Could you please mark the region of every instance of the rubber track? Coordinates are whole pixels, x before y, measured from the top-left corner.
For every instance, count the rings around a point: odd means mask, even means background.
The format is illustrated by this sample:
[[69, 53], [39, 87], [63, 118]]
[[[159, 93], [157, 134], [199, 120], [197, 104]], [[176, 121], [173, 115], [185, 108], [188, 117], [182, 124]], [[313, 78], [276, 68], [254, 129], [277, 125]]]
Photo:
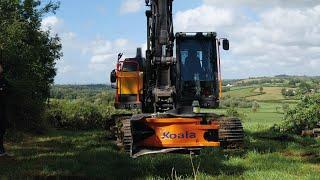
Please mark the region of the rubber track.
[[220, 126], [219, 133], [219, 140], [221, 144], [222, 147], [227, 148], [237, 148], [243, 146], [244, 136], [244, 132], [242, 124], [240, 119], [232, 117], [232, 118], [225, 117], [221, 117], [218, 121]]
[[131, 154], [132, 150], [132, 146], [133, 140], [131, 129], [131, 123], [130, 119], [124, 119], [126, 120], [122, 120], [122, 123], [123, 127], [122, 125], [123, 135], [123, 146], [125, 151]]

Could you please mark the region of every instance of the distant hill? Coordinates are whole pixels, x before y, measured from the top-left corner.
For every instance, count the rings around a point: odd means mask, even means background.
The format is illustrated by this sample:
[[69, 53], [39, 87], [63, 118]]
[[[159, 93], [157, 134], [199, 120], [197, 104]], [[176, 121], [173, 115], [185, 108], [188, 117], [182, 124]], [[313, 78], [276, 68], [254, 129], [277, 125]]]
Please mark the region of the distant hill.
[[87, 85], [53, 85], [50, 90], [51, 98], [60, 99], [76, 99], [88, 97], [94, 97], [101, 93], [104, 93], [113, 94], [114, 92], [110, 85], [102, 84], [91, 84]]
[[225, 86], [229, 84], [233, 85], [244, 86], [252, 85], [267, 84], [280, 84], [287, 83], [291, 80], [297, 80], [307, 82], [311, 81], [315, 81], [320, 82], [320, 76], [298, 76], [288, 75], [282, 74], [284, 75], [279, 75], [272, 77], [250, 77], [246, 79], [231, 79], [223, 80], [223, 85]]
[[104, 90], [108, 89], [112, 89], [110, 85], [102, 84], [93, 84], [79, 85], [73, 84], [75, 85], [60, 85], [59, 84], [51, 86], [54, 88], [64, 88], [79, 89], [79, 90], [84, 89], [98, 90], [102, 89]]

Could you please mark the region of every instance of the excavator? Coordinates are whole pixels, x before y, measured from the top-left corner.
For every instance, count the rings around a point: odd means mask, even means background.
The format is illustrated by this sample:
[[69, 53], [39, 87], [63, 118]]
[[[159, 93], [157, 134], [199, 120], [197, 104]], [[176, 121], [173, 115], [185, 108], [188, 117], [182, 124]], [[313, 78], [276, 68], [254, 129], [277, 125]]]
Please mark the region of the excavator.
[[244, 136], [243, 128], [239, 118], [227, 117], [212, 112], [218, 107], [222, 94], [222, 85], [220, 55], [220, 49], [229, 50], [229, 41], [224, 38], [218, 38], [216, 32], [180, 32], [174, 33], [173, 18], [173, 0], [145, 0], [148, 9], [145, 14], [147, 19], [147, 47], [144, 59], [141, 48], [138, 48], [136, 57], [123, 59], [121, 52], [118, 56], [116, 68], [111, 72], [110, 80], [116, 91], [114, 108], [131, 110], [138, 109], [140, 113], [136, 114], [126, 114], [114, 115], [109, 124], [120, 146], [133, 157], [149, 154], [160, 153], [195, 153], [206, 147], [236, 147], [242, 144]]

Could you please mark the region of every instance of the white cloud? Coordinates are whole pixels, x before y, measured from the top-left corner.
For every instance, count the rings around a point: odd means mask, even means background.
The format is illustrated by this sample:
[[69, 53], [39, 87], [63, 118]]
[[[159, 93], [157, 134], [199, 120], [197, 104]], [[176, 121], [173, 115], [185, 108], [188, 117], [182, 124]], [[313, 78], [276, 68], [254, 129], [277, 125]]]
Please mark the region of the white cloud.
[[176, 13], [175, 18], [175, 22], [176, 30], [179, 31], [209, 31], [213, 29], [211, 28], [215, 28], [223, 26], [230, 26], [235, 24], [236, 22], [235, 16], [231, 10], [225, 9], [220, 9], [210, 6], [202, 5], [202, 6], [192, 9], [185, 11], [180, 11]]
[[116, 55], [117, 54], [104, 54], [102, 55], [93, 55], [91, 59], [91, 63], [94, 64], [103, 64], [107, 63], [112, 60], [115, 59]]
[[110, 51], [112, 47], [112, 42], [100, 39], [95, 41], [94, 41], [91, 46], [91, 50], [93, 54], [104, 54]]
[[123, 14], [134, 13], [139, 11], [143, 8], [145, 1], [143, 0], [124, 0], [121, 5], [120, 9], [120, 13]]
[[66, 33], [62, 33], [62, 38], [65, 40], [74, 40], [77, 36], [77, 34], [73, 32], [64, 32]]
[[121, 38], [113, 41], [107, 40], [102, 38], [98, 38], [92, 42], [90, 46], [84, 49], [83, 52], [90, 55], [90, 61], [88, 65], [89, 69], [93, 71], [106, 72], [111, 72], [111, 70], [115, 68], [115, 65], [117, 61], [117, 54], [121, 52], [125, 53], [126, 58], [127, 57], [133, 57], [135, 53], [135, 45], [131, 43], [126, 39]]
[[58, 69], [58, 73], [65, 74], [72, 72], [74, 70], [72, 66], [68, 65], [64, 66], [63, 66]]
[[[320, 2], [315, 3], [314, 1], [307, 3], [304, 1], [289, 1], [294, 4], [289, 5], [287, 0], [281, 1], [271, 0], [268, 8], [262, 8], [267, 6], [265, 1], [253, 1], [231, 0], [229, 1], [215, 0], [210, 1], [204, 0], [204, 4], [198, 7], [184, 11], [177, 12], [174, 19], [176, 31], [217, 31], [220, 36], [226, 36], [230, 39], [231, 45], [231, 49], [228, 53], [227, 60], [222, 57], [224, 73], [226, 77], [235, 78], [264, 75], [273, 75], [286, 73], [291, 74], [306, 75], [319, 75], [318, 71], [309, 64], [319, 65], [320, 59], [319, 51], [320, 43], [320, 6], [311, 6]], [[246, 13], [238, 8], [241, 4], [249, 9], [259, 7], [260, 9], [253, 10], [254, 14]], [[226, 4], [222, 7], [218, 6], [222, 3]]]
[[47, 16], [49, 17], [45, 17], [42, 21], [41, 25], [41, 29], [44, 31], [48, 31], [49, 30], [53, 31], [53, 33], [57, 33], [58, 29], [59, 29], [61, 24], [62, 24], [62, 20], [58, 18], [55, 16]]
[[[78, 56], [78, 52], [80, 52], [83, 48], [84, 44], [87, 45], [87, 44], [82, 42], [76, 33], [69, 30], [63, 19], [59, 18], [58, 17], [53, 15], [54, 16], [49, 16], [44, 18], [41, 23], [41, 30], [46, 31], [50, 31], [50, 35], [54, 36], [56, 33], [61, 39], [62, 47], [62, 51], [64, 55], [63, 59], [57, 61], [56, 67], [57, 69], [57, 75], [56, 80], [66, 82], [66, 79], [70, 79], [68, 78], [71, 77], [75, 74], [79, 74], [79, 69], [81, 69], [81, 65], [78, 61], [82, 58]], [[79, 79], [76, 79], [71, 82], [74, 82], [79, 81]]]
[[123, 48], [127, 46], [128, 44], [128, 40], [126, 39], [118, 39], [116, 40], [115, 41], [115, 46], [118, 48]]
[[282, 7], [297, 8], [312, 7], [319, 4], [319, 0], [226, 0], [203, 0], [204, 3], [210, 5], [218, 7], [244, 7], [246, 6], [258, 8], [265, 8]]
[[68, 31], [64, 22], [63, 19], [59, 18], [58, 17], [53, 15], [54, 16], [49, 16], [42, 19], [41, 26], [41, 30], [46, 31], [50, 31], [51, 35], [53, 35], [58, 34], [61, 38], [63, 45], [73, 40], [77, 37], [77, 34], [74, 32]]

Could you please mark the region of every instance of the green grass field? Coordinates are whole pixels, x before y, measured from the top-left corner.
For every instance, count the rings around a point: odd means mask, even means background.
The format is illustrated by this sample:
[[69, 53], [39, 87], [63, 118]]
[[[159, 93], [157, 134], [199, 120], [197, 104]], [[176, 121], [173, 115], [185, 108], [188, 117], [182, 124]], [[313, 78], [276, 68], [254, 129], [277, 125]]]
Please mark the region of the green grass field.
[[[283, 100], [285, 99], [281, 93], [282, 87], [264, 87], [263, 90], [263, 94], [257, 96], [253, 96], [246, 98], [250, 100], [265, 101]], [[258, 93], [260, 92], [259, 87], [252, 92]]]
[[252, 100], [260, 102], [266, 102], [283, 103], [281, 102], [290, 103], [296, 103], [297, 101], [296, 97], [290, 99], [286, 99], [281, 93], [281, 91], [283, 87], [263, 87], [263, 91], [261, 93], [260, 90], [260, 86], [246, 86], [242, 87], [232, 87], [230, 91], [222, 93], [225, 98], [226, 96], [235, 97], [245, 98], [249, 100]]
[[[62, 131], [52, 130], [47, 134], [42, 136], [26, 135], [22, 142], [10, 142], [6, 144], [7, 149], [15, 155], [13, 159], [0, 159], [0, 178], [10, 177], [10, 178], [30, 176], [31, 177], [65, 177], [80, 178], [91, 177], [113, 179], [164, 179], [169, 178], [178, 179], [193, 178], [194, 174], [189, 155], [183, 155], [171, 154], [146, 156], [136, 159], [132, 159], [120, 150], [111, 142], [106, 140], [104, 131], [75, 132], [71, 131]], [[199, 171], [196, 175], [198, 179], [277, 179], [320, 179], [320, 141], [309, 138], [303, 138], [292, 135], [273, 134], [268, 130], [273, 124], [281, 122], [283, 114], [276, 112], [275, 107], [279, 104], [267, 103], [262, 103], [259, 111], [255, 113], [250, 112], [250, 109], [239, 109], [248, 116], [244, 121], [244, 125], [246, 133], [245, 147], [241, 150], [235, 151], [224, 151], [220, 149], [204, 149], [200, 156], [193, 157], [195, 167], [199, 167]]]
[[256, 87], [243, 87], [241, 88], [235, 87], [230, 89], [232, 90], [224, 93], [223, 92], [223, 96], [240, 97], [246, 98], [247, 97], [256, 96], [262, 94], [259, 92], [255, 92]]

